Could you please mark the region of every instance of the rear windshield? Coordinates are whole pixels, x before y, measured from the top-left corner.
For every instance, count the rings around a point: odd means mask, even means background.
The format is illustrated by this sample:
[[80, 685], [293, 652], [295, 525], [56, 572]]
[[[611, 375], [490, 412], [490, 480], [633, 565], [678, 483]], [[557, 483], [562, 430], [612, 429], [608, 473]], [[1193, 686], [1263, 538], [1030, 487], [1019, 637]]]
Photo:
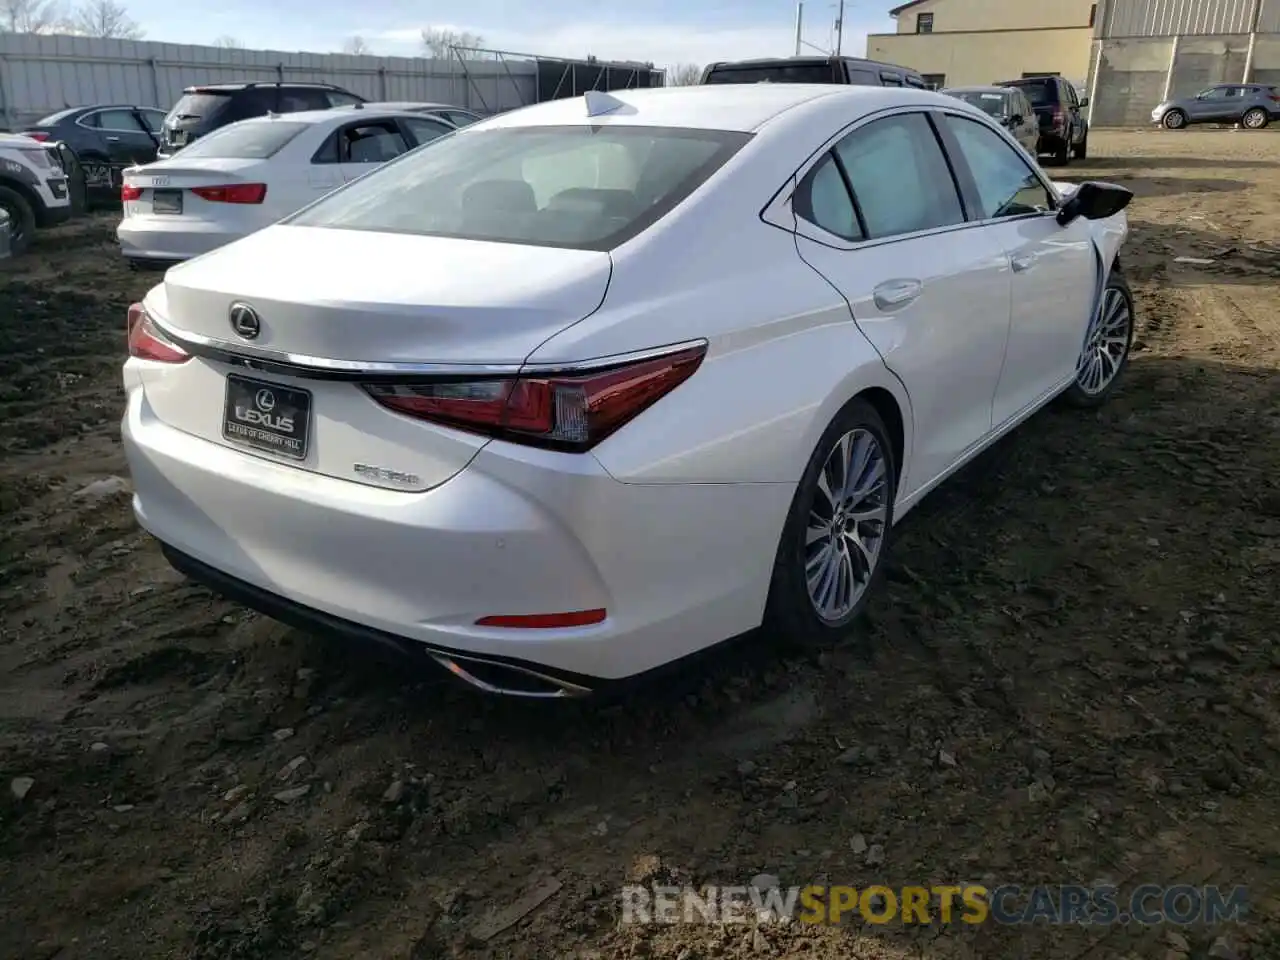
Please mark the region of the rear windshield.
[[1024, 92], [1033, 105], [1049, 105], [1057, 102], [1057, 91], [1056, 84], [1051, 80], [1041, 80], [1037, 81], [1024, 81], [1014, 84]]
[[580, 126], [476, 129], [449, 134], [351, 183], [285, 221], [298, 225], [400, 233], [607, 251], [642, 231], [678, 204], [750, 139], [751, 134], [699, 129], [584, 125]]
[[167, 119], [208, 119], [231, 103], [231, 91], [222, 93], [206, 92], [184, 94], [169, 112]]
[[713, 68], [706, 80], [707, 84], [755, 83], [764, 82], [797, 83], [837, 83], [842, 81], [837, 72], [837, 67], [827, 63], [809, 64], [780, 64], [753, 66], [730, 66]]
[[1005, 115], [1009, 95], [993, 92], [963, 91], [956, 91], [951, 94], [963, 101], [979, 108], [992, 117], [1001, 117]]
[[231, 159], [265, 159], [271, 157], [303, 131], [311, 124], [274, 120], [250, 120], [220, 128], [190, 144], [181, 151], [182, 158]]
[[83, 108], [77, 107], [66, 109], [42, 118], [35, 122], [35, 126], [49, 126], [54, 125]]

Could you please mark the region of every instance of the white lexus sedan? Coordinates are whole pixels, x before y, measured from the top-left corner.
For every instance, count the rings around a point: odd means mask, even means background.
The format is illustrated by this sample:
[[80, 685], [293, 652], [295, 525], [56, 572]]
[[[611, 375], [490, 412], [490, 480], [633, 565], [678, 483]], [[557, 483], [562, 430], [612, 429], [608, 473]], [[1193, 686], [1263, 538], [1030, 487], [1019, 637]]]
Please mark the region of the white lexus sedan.
[[116, 232], [124, 257], [134, 265], [165, 266], [202, 254], [269, 225], [404, 152], [454, 131], [455, 125], [441, 116], [426, 116], [407, 108], [368, 109], [358, 108], [310, 111], [257, 117], [225, 126], [187, 146], [179, 155], [124, 171], [121, 195], [124, 216]]
[[877, 590], [897, 521], [951, 473], [1056, 397], [1086, 408], [1106, 399], [1128, 359], [1135, 310], [1116, 253], [1126, 236], [1128, 191], [1108, 184], [1054, 185], [988, 116], [950, 96], [912, 89], [768, 84], [703, 86], [587, 94], [492, 117], [406, 155], [269, 228], [173, 269], [130, 312], [123, 437], [134, 481], [136, 515], [180, 572], [293, 625], [385, 641], [438, 662], [479, 689], [528, 696], [576, 696], [651, 670], [762, 625], [802, 642], [843, 636]]

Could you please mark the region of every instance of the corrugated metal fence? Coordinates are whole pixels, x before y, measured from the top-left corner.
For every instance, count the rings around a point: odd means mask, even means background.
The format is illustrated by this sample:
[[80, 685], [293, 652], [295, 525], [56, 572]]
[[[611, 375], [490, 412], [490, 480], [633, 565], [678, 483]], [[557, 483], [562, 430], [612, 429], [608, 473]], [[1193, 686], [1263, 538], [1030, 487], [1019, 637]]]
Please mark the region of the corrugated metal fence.
[[1090, 80], [1091, 122], [1097, 126], [1149, 126], [1151, 111], [1162, 99], [1192, 95], [1212, 84], [1249, 82], [1280, 84], [1280, 0], [1104, 0], [1095, 37]]
[[451, 103], [488, 113], [522, 106], [536, 100], [536, 66], [534, 61], [508, 58], [466, 61], [391, 57], [356, 56], [222, 48], [141, 41], [0, 33], [0, 128], [16, 128], [64, 107], [98, 103], [123, 103], [169, 109], [186, 86], [203, 83], [286, 80], [333, 83], [370, 99]]

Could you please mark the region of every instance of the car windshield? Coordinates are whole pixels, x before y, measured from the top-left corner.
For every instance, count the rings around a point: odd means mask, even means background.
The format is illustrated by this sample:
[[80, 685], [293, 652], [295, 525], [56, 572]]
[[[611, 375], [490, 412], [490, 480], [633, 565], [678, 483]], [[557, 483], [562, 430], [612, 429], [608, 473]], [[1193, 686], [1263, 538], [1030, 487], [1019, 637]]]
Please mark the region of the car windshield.
[[952, 95], [980, 109], [992, 117], [1003, 117], [1007, 111], [1008, 95], [999, 93], [976, 91], [955, 91]]
[[197, 140], [182, 150], [182, 159], [265, 159], [271, 157], [310, 125], [303, 123], [272, 119], [268, 120], [251, 120], [223, 127]]
[[1042, 80], [1038, 81], [1025, 81], [1015, 85], [1022, 90], [1032, 104], [1040, 106], [1050, 105], [1056, 101], [1056, 86], [1051, 80]]
[[35, 122], [35, 126], [52, 126], [67, 118], [78, 111], [83, 108], [74, 108], [66, 109], [44, 117]]
[[706, 79], [706, 84], [756, 83], [763, 82], [802, 83], [832, 83], [837, 81], [836, 69], [830, 62], [806, 64], [774, 64], [754, 66], [730, 66], [714, 68]]
[[752, 137], [746, 133], [679, 128], [574, 125], [470, 130], [448, 134], [331, 194], [284, 222], [296, 225], [399, 233], [607, 251], [645, 229], [684, 199]]
[[203, 92], [184, 94], [169, 112], [168, 117], [174, 119], [196, 119], [212, 117], [218, 110], [231, 102], [230, 92], [223, 93]]

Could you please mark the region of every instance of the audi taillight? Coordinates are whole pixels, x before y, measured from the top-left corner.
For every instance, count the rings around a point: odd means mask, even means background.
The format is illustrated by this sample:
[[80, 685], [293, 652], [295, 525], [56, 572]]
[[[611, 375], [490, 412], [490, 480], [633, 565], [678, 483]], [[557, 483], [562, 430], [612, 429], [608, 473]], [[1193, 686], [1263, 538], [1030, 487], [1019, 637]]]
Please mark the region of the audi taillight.
[[654, 357], [603, 367], [587, 372], [562, 375], [536, 373], [502, 378], [449, 379], [437, 382], [405, 384], [375, 383], [362, 385], [377, 403], [397, 413], [513, 442], [573, 452], [589, 450], [685, 381], [698, 369], [706, 354], [705, 344]]
[[197, 196], [209, 202], [240, 204], [259, 204], [263, 202], [267, 191], [267, 185], [262, 183], [246, 183], [225, 185], [197, 187], [190, 188], [191, 192]]
[[141, 303], [134, 303], [129, 307], [127, 316], [128, 344], [129, 353], [131, 357], [165, 363], [183, 363], [190, 359], [190, 354], [166, 338], [162, 332], [158, 329]]
[[121, 186], [121, 201], [135, 201], [141, 198], [142, 192], [142, 188], [135, 186], [126, 184]]
[[32, 131], [28, 132], [25, 132], [21, 135], [42, 143], [48, 141], [50, 138], [50, 133], [39, 131]]

